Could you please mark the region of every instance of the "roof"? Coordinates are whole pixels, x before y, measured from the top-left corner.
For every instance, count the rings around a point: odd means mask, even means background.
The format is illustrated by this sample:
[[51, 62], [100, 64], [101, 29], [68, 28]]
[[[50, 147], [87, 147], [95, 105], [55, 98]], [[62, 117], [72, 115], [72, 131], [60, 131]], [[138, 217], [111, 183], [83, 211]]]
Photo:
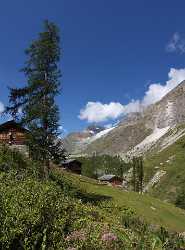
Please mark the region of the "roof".
[[81, 162], [75, 159], [68, 159], [63, 161], [62, 160], [61, 164], [68, 164], [76, 161], [77, 162], [81, 163]]
[[18, 123], [17, 123], [13, 120], [9, 120], [11, 121], [8, 121], [0, 125], [0, 132], [5, 131], [3, 130], [7, 130], [13, 127], [14, 128], [16, 128], [26, 132], [27, 131], [29, 131], [23, 127]]
[[98, 178], [99, 180], [104, 181], [108, 181], [117, 176], [113, 175], [109, 174], [111, 175], [104, 175]]

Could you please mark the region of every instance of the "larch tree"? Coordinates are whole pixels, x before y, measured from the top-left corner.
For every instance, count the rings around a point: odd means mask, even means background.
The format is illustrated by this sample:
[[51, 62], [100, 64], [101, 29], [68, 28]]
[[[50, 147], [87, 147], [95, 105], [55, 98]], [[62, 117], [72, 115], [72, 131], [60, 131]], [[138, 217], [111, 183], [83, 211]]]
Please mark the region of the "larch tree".
[[135, 192], [139, 192], [142, 193], [143, 191], [143, 187], [144, 171], [143, 163], [143, 159], [140, 155], [140, 157], [133, 157], [132, 162], [133, 172], [132, 179], [133, 189]]
[[9, 101], [9, 106], [5, 109], [9, 113], [18, 121], [28, 128], [30, 132], [28, 135], [27, 142], [31, 157], [42, 162], [44, 167], [45, 176], [48, 175], [50, 160], [59, 160], [65, 158], [65, 152], [58, 137], [59, 135], [59, 109], [56, 103], [56, 96], [60, 94], [61, 84], [60, 82], [61, 74], [59, 66], [60, 58], [60, 39], [58, 27], [53, 23], [45, 20], [44, 25], [44, 30], [38, 35], [38, 39], [34, 40], [25, 52], [27, 57], [24, 68], [20, 71], [24, 72], [27, 82], [24, 87], [18, 88], [10, 88]]

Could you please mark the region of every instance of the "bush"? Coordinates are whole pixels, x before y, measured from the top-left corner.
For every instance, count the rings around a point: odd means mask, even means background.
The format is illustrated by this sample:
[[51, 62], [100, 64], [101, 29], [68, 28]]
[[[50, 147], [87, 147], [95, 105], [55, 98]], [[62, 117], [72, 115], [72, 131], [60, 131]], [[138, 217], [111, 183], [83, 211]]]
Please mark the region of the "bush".
[[178, 190], [178, 193], [175, 203], [176, 206], [181, 208], [184, 209], [185, 209], [185, 188], [183, 187], [182, 189]]
[[31, 175], [37, 178], [42, 178], [43, 174], [42, 168], [40, 164], [37, 162], [32, 161], [29, 159], [24, 155], [17, 150], [15, 149], [10, 149], [5, 145], [1, 145], [0, 148], [0, 171], [6, 172], [13, 171], [18, 173], [16, 174], [20, 177], [19, 178], [26, 176]]
[[[0, 234], [0, 243], [1, 249], [31, 249], [66, 249], [69, 247], [78, 247], [78, 249], [119, 249], [123, 244], [123, 242], [115, 232], [123, 229], [117, 229], [111, 221], [107, 225], [105, 215], [96, 207], [91, 205], [83, 204], [79, 201], [63, 194], [59, 186], [58, 186], [52, 182], [39, 182], [30, 178], [21, 181], [12, 178], [6, 178], [7, 174], [5, 173], [0, 175], [0, 198], [1, 214], [0, 221], [1, 225]], [[108, 243], [114, 248], [107, 248]]]

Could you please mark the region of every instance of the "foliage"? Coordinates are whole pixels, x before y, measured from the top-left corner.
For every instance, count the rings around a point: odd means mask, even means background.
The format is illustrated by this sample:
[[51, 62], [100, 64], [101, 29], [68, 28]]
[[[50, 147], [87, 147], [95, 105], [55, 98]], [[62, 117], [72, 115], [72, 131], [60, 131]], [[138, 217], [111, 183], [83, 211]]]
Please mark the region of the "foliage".
[[[137, 216], [133, 210], [125, 206], [117, 205], [110, 197], [101, 195], [97, 196], [94, 192], [94, 196], [82, 185], [74, 181], [70, 173], [66, 173], [56, 169], [51, 170], [48, 180], [44, 180], [39, 177], [31, 167], [32, 162], [25, 158], [18, 152], [12, 151], [7, 148], [3, 148], [0, 152], [0, 166], [6, 163], [10, 167], [0, 168], [0, 249], [55, 249], [72, 250], [77, 249], [85, 250], [130, 249], [154, 249], [158, 250], [167, 249], [179, 249], [185, 246], [183, 238], [178, 234], [172, 234], [163, 229], [163, 230], [153, 227]], [[18, 177], [23, 173], [21, 178]]]
[[60, 43], [59, 31], [55, 24], [47, 21], [44, 22], [44, 31], [40, 33], [37, 40], [33, 41], [28, 49], [26, 50], [27, 60], [23, 69], [22, 69], [27, 79], [27, 86], [20, 88], [10, 88], [10, 98], [9, 96], [10, 106], [5, 110], [8, 112], [20, 122], [26, 126], [29, 130], [27, 141], [29, 147], [30, 155], [33, 159], [41, 161], [45, 167], [45, 172], [47, 176], [49, 161], [52, 160], [58, 160], [64, 157], [64, 151], [61, 144], [61, 141], [57, 139], [59, 132], [59, 112], [58, 107], [55, 102], [55, 97], [60, 93], [60, 78], [61, 74], [59, 69], [60, 49], [59, 43]]
[[178, 193], [175, 203], [176, 206], [181, 208], [184, 209], [185, 209], [185, 190], [184, 185], [182, 188], [178, 189]]
[[7, 172], [12, 171], [16, 174], [18, 179], [24, 178], [24, 176], [28, 176], [27, 175], [35, 177], [39, 179], [43, 177], [44, 173], [43, 172], [43, 168], [42, 168], [40, 163], [29, 159], [18, 151], [19, 150], [13, 149], [10, 150], [8, 146], [4, 145], [0, 145], [0, 171]]
[[[62, 190], [53, 182], [40, 182], [28, 178], [21, 182], [16, 180], [11, 179], [5, 180], [7, 174], [5, 173], [0, 176], [1, 187], [0, 188], [1, 193], [0, 197], [1, 205], [1, 218], [0, 243], [1, 249], [27, 249], [68, 249], [72, 248], [79, 249], [133, 249], [152, 249], [154, 240], [158, 239], [158, 246], [161, 245], [161, 248], [154, 248], [161, 250], [167, 238], [172, 241], [170, 236], [160, 239], [157, 232], [149, 230], [147, 226], [140, 223], [132, 216], [129, 217], [129, 224], [122, 226], [120, 219], [121, 213], [125, 218], [129, 213], [111, 203], [104, 202], [96, 206], [89, 204], [83, 204], [79, 201], [63, 194]], [[171, 247], [171, 249], [178, 244], [182, 247], [184, 243], [179, 237], [179, 243], [176, 237]], [[169, 249], [164, 247], [163, 249]]]
[[143, 168], [143, 161], [142, 157], [135, 157], [132, 159], [133, 175], [132, 180], [133, 190], [137, 192], [141, 192], [142, 194], [143, 188], [144, 171]]
[[123, 177], [123, 173], [127, 171], [130, 167], [130, 164], [125, 162], [121, 157], [117, 156], [104, 155], [98, 156], [94, 155], [91, 157], [82, 157], [78, 159], [82, 162], [82, 174], [85, 176], [93, 178], [96, 178], [104, 174], [114, 174], [120, 177]]

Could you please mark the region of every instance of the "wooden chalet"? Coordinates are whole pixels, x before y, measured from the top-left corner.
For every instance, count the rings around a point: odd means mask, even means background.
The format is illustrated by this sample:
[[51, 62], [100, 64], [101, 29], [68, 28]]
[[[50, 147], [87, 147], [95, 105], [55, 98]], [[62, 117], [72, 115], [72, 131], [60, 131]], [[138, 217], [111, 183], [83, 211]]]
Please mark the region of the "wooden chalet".
[[107, 174], [108, 175], [104, 175], [98, 178], [98, 180], [105, 183], [109, 183], [113, 186], [118, 186], [122, 185], [123, 180], [122, 178], [115, 175]]
[[64, 170], [77, 174], [81, 174], [81, 167], [82, 163], [79, 161], [75, 159], [67, 159], [69, 160], [65, 160], [61, 162], [61, 166]]
[[24, 128], [19, 124], [12, 120], [10, 121], [8, 121], [0, 125], [0, 144], [17, 145], [25, 145], [26, 133], [28, 133], [28, 130]]

